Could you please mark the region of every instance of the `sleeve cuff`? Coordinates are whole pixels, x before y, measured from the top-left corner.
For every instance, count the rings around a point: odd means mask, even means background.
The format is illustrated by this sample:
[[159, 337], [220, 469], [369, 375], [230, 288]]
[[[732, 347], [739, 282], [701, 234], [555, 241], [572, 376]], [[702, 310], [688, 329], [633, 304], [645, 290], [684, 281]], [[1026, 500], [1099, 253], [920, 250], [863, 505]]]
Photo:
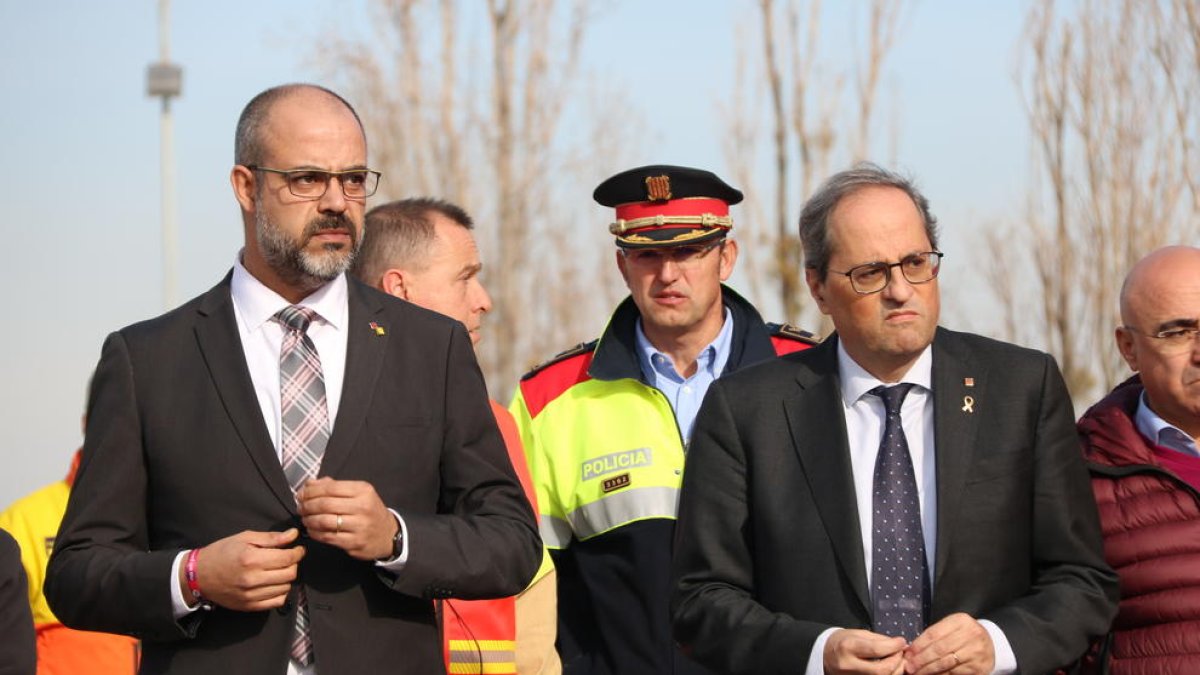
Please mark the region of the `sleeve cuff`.
[[389, 511], [397, 521], [401, 531], [402, 537], [402, 542], [400, 554], [396, 557], [391, 559], [376, 561], [376, 566], [393, 574], [398, 574], [406, 565], [408, 557], [410, 541], [405, 522], [403, 518], [393, 509], [389, 509]]
[[1010, 675], [1017, 672], [1017, 662], [1011, 646], [1003, 632], [996, 624], [988, 620], [980, 619], [979, 622], [988, 633], [993, 645], [994, 657], [994, 668], [991, 675]]

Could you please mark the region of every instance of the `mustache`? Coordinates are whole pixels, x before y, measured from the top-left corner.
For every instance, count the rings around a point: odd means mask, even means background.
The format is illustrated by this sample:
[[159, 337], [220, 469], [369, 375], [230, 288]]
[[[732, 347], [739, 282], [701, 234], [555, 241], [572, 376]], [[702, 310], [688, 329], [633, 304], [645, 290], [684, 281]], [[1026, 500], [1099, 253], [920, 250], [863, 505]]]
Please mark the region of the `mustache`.
[[306, 226], [303, 235], [305, 239], [309, 239], [322, 231], [331, 230], [340, 230], [348, 232], [352, 238], [356, 238], [356, 233], [351, 220], [343, 213], [329, 215], [323, 215], [309, 221]]

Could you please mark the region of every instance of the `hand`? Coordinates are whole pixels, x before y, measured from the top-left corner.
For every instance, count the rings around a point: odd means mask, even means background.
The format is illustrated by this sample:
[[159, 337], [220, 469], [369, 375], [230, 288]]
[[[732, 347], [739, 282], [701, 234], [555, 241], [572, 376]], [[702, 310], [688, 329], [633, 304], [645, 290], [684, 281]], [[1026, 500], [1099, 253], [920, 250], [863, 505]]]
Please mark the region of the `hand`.
[[993, 671], [995, 660], [994, 648], [989, 634], [979, 622], [965, 613], [957, 613], [948, 616], [927, 628], [905, 651], [905, 671], [912, 675], [931, 675], [937, 673], [954, 673], [958, 675], [987, 674]]
[[297, 495], [300, 513], [309, 535], [313, 540], [341, 548], [354, 558], [371, 561], [391, 558], [394, 538], [400, 524], [383, 503], [371, 484], [363, 481], [345, 481], [324, 477], [306, 482]]
[[825, 644], [823, 655], [824, 670], [827, 674], [856, 673], [880, 675], [900, 675], [904, 670], [903, 651], [907, 642], [901, 637], [889, 637], [865, 630], [841, 629], [831, 633]]
[[[199, 550], [196, 562], [197, 584], [206, 600], [222, 607], [238, 611], [259, 611], [283, 606], [297, 574], [298, 564], [306, 552], [302, 546], [285, 547], [296, 540], [299, 532], [295, 527], [283, 532], [266, 532], [246, 531], [217, 541]], [[184, 565], [180, 565], [179, 580], [184, 597], [190, 604], [194, 601], [187, 587]]]

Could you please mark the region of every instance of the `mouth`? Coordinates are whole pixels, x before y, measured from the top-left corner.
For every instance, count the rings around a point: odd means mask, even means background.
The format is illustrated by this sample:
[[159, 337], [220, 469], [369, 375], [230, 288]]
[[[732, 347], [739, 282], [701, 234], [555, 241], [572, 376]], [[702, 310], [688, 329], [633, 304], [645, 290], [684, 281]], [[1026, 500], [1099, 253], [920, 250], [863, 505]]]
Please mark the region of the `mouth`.
[[918, 312], [910, 310], [898, 310], [896, 311], [888, 312], [885, 316], [885, 323], [906, 323], [917, 319], [921, 316]]
[[652, 297], [657, 304], [669, 306], [673, 306], [678, 305], [687, 300], [686, 296], [682, 294], [670, 292], [654, 294]]

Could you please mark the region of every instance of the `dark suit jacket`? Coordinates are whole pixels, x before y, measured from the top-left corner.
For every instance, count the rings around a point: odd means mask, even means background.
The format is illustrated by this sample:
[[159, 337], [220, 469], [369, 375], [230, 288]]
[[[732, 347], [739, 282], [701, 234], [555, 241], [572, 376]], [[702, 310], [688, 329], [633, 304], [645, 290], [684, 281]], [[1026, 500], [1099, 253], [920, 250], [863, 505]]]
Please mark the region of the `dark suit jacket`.
[[[817, 636], [828, 627], [871, 628], [869, 593], [840, 392], [835, 335], [818, 347], [720, 379], [712, 386], [700, 411], [686, 465], [676, 542], [673, 614], [676, 637], [696, 659], [723, 673], [801, 673]], [[938, 507], [931, 623], [957, 611], [995, 622], [1009, 640], [1022, 673], [1041, 673], [1070, 662], [1084, 651], [1091, 636], [1103, 634], [1115, 613], [1116, 577], [1103, 559], [1096, 511], [1074, 431], [1072, 406], [1057, 366], [1050, 356], [976, 336], [937, 329], [932, 366]]]
[[[239, 339], [228, 278], [207, 293], [162, 317], [123, 329], [107, 338], [94, 379], [82, 463], [49, 565], [46, 595], [57, 616], [70, 627], [130, 634], [144, 639], [142, 673], [284, 673], [295, 614], [294, 602], [279, 610], [245, 613], [220, 609], [192, 614], [180, 626], [172, 617], [170, 569], [177, 553], [245, 530], [278, 531], [300, 524], [293, 497], [268, 434]], [[299, 574], [309, 600], [317, 667], [321, 674], [444, 672], [431, 598], [507, 596], [521, 591], [538, 567], [542, 552], [532, 514], [509, 463], [466, 332], [458, 323], [349, 281], [349, 329], [344, 385], [338, 414], [319, 474], [371, 482], [385, 504], [405, 517], [410, 557], [402, 572], [394, 577], [337, 549], [310, 541]]]
[[8, 532], [0, 528], [0, 675], [34, 675], [36, 668], [35, 631], [29, 602], [27, 580], [21, 558], [19, 545]]

